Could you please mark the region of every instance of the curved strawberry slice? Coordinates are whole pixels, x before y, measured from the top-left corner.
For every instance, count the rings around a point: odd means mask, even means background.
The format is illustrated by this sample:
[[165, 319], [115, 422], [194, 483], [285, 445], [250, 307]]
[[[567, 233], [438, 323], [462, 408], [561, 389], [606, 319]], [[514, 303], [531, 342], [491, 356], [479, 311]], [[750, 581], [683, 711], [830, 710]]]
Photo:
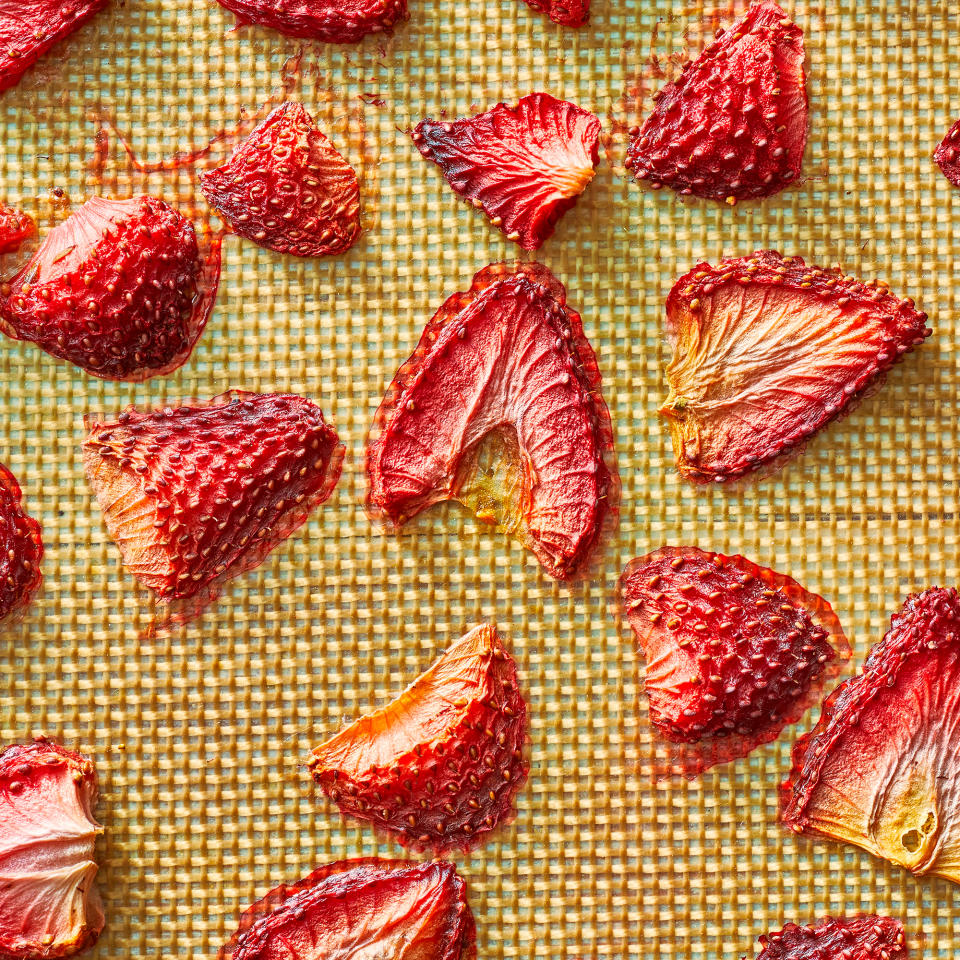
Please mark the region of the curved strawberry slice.
[[27, 745], [13, 745], [0, 753], [0, 957], [27, 960], [72, 956], [95, 943], [105, 923], [94, 880], [98, 867], [93, 858], [96, 837], [103, 831], [91, 815], [97, 799], [97, 782], [93, 762], [54, 743], [42, 739]]
[[780, 931], [760, 936], [759, 941], [763, 948], [756, 960], [823, 960], [827, 958], [850, 960], [906, 960], [908, 955], [902, 922], [889, 917], [870, 915], [859, 915], [849, 917], [825, 918], [812, 925], [803, 926], [789, 922]]
[[583, 334], [580, 316], [566, 305], [564, 287], [541, 264], [491, 265], [478, 273], [469, 292], [451, 295], [428, 324], [414, 353], [398, 373], [378, 411], [367, 458], [371, 510], [398, 526], [434, 503], [457, 499], [484, 520], [496, 522], [527, 545], [550, 575], [566, 581], [583, 574], [603, 534], [616, 522], [620, 489], [608, 411], [600, 392], [600, 377], [593, 351]]
[[526, 735], [526, 707], [517, 682], [515, 663], [502, 645], [493, 626], [481, 625], [466, 633], [390, 705], [365, 716], [313, 750], [310, 764], [314, 778], [343, 812], [399, 834], [401, 841], [443, 850], [455, 845], [467, 850], [513, 813], [513, 798], [525, 781], [529, 769], [522, 756]]
[[535, 250], [552, 234], [560, 217], [571, 208], [594, 176], [599, 157], [600, 121], [593, 113], [544, 93], [535, 93], [522, 98], [514, 109], [501, 103], [484, 113], [452, 122], [421, 120], [411, 135], [422, 156], [436, 163], [455, 192], [474, 206], [482, 209], [494, 225], [524, 249]]
[[645, 687], [649, 701], [650, 719], [667, 740], [683, 746], [671, 749], [673, 769], [691, 777], [716, 764], [745, 756], [759, 745], [775, 739], [786, 725], [797, 721], [817, 697], [827, 677], [836, 676], [851, 651], [831, 605], [789, 578], [737, 556], [725, 556], [691, 547], [666, 547], [628, 563], [620, 582], [624, 613], [646, 658]]
[[351, 247], [360, 234], [359, 185], [355, 171], [342, 157], [299, 103], [287, 102], [276, 109], [235, 149], [226, 164], [200, 175], [203, 194], [235, 233], [271, 250], [306, 257], [316, 257], [340, 253]]
[[401, 958], [405, 960], [470, 960], [475, 957], [475, 925], [466, 897], [466, 886], [453, 865], [447, 862], [419, 863], [404, 861], [367, 858], [341, 861], [322, 868], [294, 884], [282, 884], [242, 914], [238, 930], [220, 952], [221, 960], [362, 960], [378, 958]]
[[911, 300], [895, 297], [883, 284], [869, 285], [841, 273], [806, 265], [800, 257], [784, 258], [774, 251], [760, 251], [749, 257], [726, 259], [715, 267], [702, 262], [675, 284], [667, 300], [667, 328], [675, 352], [666, 372], [671, 391], [659, 412], [669, 420], [678, 471], [693, 481], [723, 481], [741, 476], [790, 452], [843, 412], [906, 353], [932, 333]]
[[0, 255], [16, 252], [22, 245], [35, 231], [35, 225], [32, 219], [24, 213], [0, 202]]
[[590, 0], [524, 0], [528, 5], [539, 12], [547, 14], [552, 21], [562, 26], [573, 27], [579, 27], [584, 25], [589, 21]]
[[935, 150], [934, 159], [943, 174], [952, 185], [960, 187], [960, 119], [953, 125]]
[[23, 510], [21, 488], [12, 473], [0, 463], [0, 620], [28, 605], [42, 579], [41, 564], [43, 549], [40, 525]]
[[366, 35], [387, 32], [397, 23], [407, 19], [407, 0], [285, 0], [217, 0], [223, 7], [235, 14], [239, 25], [254, 24], [276, 30], [289, 36], [333, 43], [357, 43]]

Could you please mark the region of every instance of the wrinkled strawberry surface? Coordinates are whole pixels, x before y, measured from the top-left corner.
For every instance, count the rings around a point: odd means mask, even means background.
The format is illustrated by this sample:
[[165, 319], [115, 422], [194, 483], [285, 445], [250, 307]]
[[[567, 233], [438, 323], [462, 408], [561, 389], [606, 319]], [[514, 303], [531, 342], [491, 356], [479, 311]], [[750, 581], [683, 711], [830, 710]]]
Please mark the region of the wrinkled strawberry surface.
[[223, 7], [235, 14], [240, 24], [254, 24], [276, 30], [290, 36], [333, 43], [356, 43], [366, 35], [387, 32], [397, 23], [407, 19], [407, 0], [344, 0], [338, 3], [331, 0], [217, 0]]
[[960, 187], [960, 119], [953, 124], [953, 125], [935, 150], [934, 159], [944, 176], [955, 186]]
[[590, 5], [590, 0], [525, 0], [530, 7], [541, 13], [547, 14], [552, 21], [562, 26], [573, 27], [579, 27], [584, 25], [589, 21]]
[[889, 917], [870, 915], [858, 915], [848, 917], [826, 918], [810, 925], [786, 924], [782, 930], [761, 936], [759, 940], [763, 948], [756, 960], [826, 960], [831, 957], [840, 960], [906, 960], [908, 953], [905, 943], [904, 927], [900, 921]]
[[6, 467], [0, 464], [0, 621], [27, 605], [41, 582], [41, 562], [43, 555], [43, 547], [40, 524], [24, 512], [21, 489], [16, 479]]
[[0, 202], [0, 255], [16, 252], [22, 245], [35, 231], [35, 225], [31, 218], [22, 212]]

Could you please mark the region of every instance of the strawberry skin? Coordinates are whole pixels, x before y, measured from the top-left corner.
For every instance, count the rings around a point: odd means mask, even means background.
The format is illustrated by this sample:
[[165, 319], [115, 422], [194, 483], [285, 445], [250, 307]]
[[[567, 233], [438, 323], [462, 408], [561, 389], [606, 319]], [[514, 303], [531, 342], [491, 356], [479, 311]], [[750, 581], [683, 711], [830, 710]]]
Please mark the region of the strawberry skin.
[[562, 26], [571, 27], [579, 27], [584, 25], [589, 21], [590, 0], [524, 0], [530, 7], [549, 16], [550, 20]]
[[313, 750], [310, 764], [314, 779], [343, 812], [398, 834], [401, 842], [442, 851], [454, 846], [467, 850], [513, 813], [513, 798], [527, 778], [528, 766], [522, 757], [526, 736], [526, 706], [517, 682], [516, 667], [491, 625], [481, 625], [468, 632], [391, 704], [364, 717]]
[[898, 298], [881, 282], [866, 284], [839, 272], [806, 265], [800, 257], [784, 257], [773, 251], [760, 251], [749, 257], [725, 259], [715, 267], [701, 262], [675, 284], [666, 302], [667, 330], [675, 353], [666, 371], [671, 392], [659, 411], [669, 422], [678, 469], [685, 478], [698, 482], [734, 479], [793, 452], [812, 435], [839, 416], [905, 354], [931, 334], [925, 313], [917, 311], [912, 300]]
[[234, 232], [266, 248], [303, 257], [317, 257], [341, 253], [353, 245], [360, 233], [359, 186], [356, 174], [299, 103], [287, 102], [278, 107], [238, 146], [225, 164], [201, 175], [201, 188], [206, 198]]
[[960, 187], [960, 119], [953, 125], [936, 149], [934, 155], [934, 159], [943, 174], [952, 185]]
[[685, 195], [729, 202], [772, 195], [791, 183], [799, 174], [807, 136], [808, 106], [805, 86], [803, 33], [773, 0], [761, 0], [752, 5], [745, 16], [706, 48], [695, 61], [687, 63], [681, 76], [658, 92], [656, 106], [630, 144], [626, 164], [637, 180], [645, 180], [655, 187], [667, 186]]
[[473, 206], [483, 210], [493, 224], [525, 250], [537, 250], [552, 234], [560, 217], [571, 208], [594, 176], [599, 157], [598, 147], [601, 124], [595, 114], [541, 92], [523, 97], [514, 109], [501, 103], [482, 114], [450, 122], [422, 119], [411, 135], [423, 157], [436, 163], [455, 192]]
[[344, 448], [316, 405], [299, 396], [236, 392], [202, 403], [141, 413], [131, 407], [113, 422], [86, 422], [90, 432], [83, 446], [84, 467], [112, 539], [117, 543], [127, 568], [163, 602], [191, 598], [201, 590], [256, 567], [270, 551], [302, 525], [311, 511], [329, 497], [340, 475]]
[[217, 0], [224, 7], [236, 15], [239, 25], [254, 24], [276, 30], [289, 36], [333, 43], [357, 43], [366, 35], [390, 31], [395, 24], [407, 19], [407, 0], [346, 0], [342, 3], [331, 0]]
[[2, 960], [42, 960], [72, 956], [92, 946], [105, 925], [100, 898], [93, 881], [98, 869], [93, 857], [96, 837], [103, 831], [91, 815], [97, 800], [97, 777], [91, 760], [43, 738], [26, 745], [13, 745], [0, 753], [0, 952]]
[[23, 510], [21, 487], [13, 475], [4, 465], [0, 464], [0, 621], [27, 606], [41, 581], [41, 562], [43, 555], [43, 548], [40, 525]]
[[16, 252], [22, 245], [35, 231], [35, 225], [32, 219], [20, 211], [0, 203], [0, 255]]
[[744, 756], [759, 745], [775, 739], [786, 724], [795, 723], [816, 698], [831, 667], [834, 676], [851, 651], [831, 605], [790, 578], [761, 567], [739, 555], [726, 556], [690, 547], [666, 547], [628, 563], [620, 579], [623, 610], [647, 661], [645, 682], [651, 721], [669, 741], [697, 747], [674, 751], [684, 773], [695, 776], [710, 766]]
[[759, 941], [763, 948], [756, 960], [824, 960], [831, 957], [840, 960], [904, 960], [908, 957], [903, 926], [900, 921], [886, 916], [858, 915], [848, 917], [824, 918], [812, 925], [804, 926], [789, 922], [780, 931], [760, 936]]

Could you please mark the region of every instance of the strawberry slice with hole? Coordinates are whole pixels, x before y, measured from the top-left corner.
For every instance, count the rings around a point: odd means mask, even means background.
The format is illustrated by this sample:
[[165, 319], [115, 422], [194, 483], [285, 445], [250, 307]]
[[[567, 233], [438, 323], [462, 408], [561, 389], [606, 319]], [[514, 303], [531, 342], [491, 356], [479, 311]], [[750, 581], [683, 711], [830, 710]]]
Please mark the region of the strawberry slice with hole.
[[43, 550], [40, 524], [24, 512], [21, 489], [15, 477], [4, 465], [0, 464], [0, 621], [26, 607], [39, 586], [42, 578], [41, 565]]
[[0, 959], [35, 960], [72, 956], [88, 948], [96, 941], [105, 924], [100, 900], [94, 881], [98, 868], [93, 856], [96, 837], [104, 831], [92, 816], [97, 797], [97, 779], [92, 761], [53, 742], [41, 738], [31, 744], [10, 746], [0, 753]]
[[857, 915], [848, 917], [824, 918], [811, 925], [788, 923], [779, 931], [760, 936], [759, 941], [763, 948], [756, 960], [824, 960], [831, 957], [840, 960], [907, 960], [908, 955], [903, 926], [900, 921], [886, 916]]
[[654, 109], [629, 145], [626, 165], [637, 179], [658, 188], [666, 185], [682, 194], [731, 203], [746, 199], [771, 196], [795, 180], [799, 174], [807, 136], [808, 104], [805, 86], [803, 33], [773, 0], [761, 0], [752, 5], [745, 16], [708, 46], [695, 61], [687, 63], [681, 76], [658, 92]]
[[960, 597], [955, 589], [932, 588], [908, 598], [882, 640], [871, 651], [860, 674], [840, 685], [824, 703], [816, 728], [795, 743], [791, 775], [781, 788], [781, 820], [795, 832], [854, 844], [919, 876], [932, 873], [960, 883], [960, 754], [957, 749], [957, 731], [960, 726]]
[[338, 2], [331, 0], [217, 0], [221, 5], [235, 15], [239, 26], [252, 24], [276, 30], [289, 36], [332, 43], [356, 43], [369, 34], [388, 32], [398, 23], [407, 19], [407, 0], [345, 0]]
[[35, 231], [35, 225], [32, 219], [23, 212], [0, 203], [0, 255], [16, 252], [28, 238], [32, 236]]
[[589, 21], [590, 0], [524, 0], [530, 7], [541, 13], [547, 14], [552, 21], [562, 26], [571, 27], [581, 27]]
[[470, 630], [392, 703], [358, 720], [313, 750], [310, 765], [314, 779], [345, 814], [368, 821], [399, 836], [402, 843], [443, 851], [456, 846], [468, 851], [506, 818], [512, 818], [514, 797], [527, 778], [528, 766], [522, 756], [526, 737], [526, 706], [517, 682], [516, 667], [492, 626], [482, 625]]
[[450, 122], [424, 119], [414, 129], [411, 137], [423, 156], [437, 164], [453, 190], [474, 207], [481, 209], [495, 226], [524, 249], [537, 250], [552, 234], [559, 218], [574, 205], [595, 174], [601, 125], [594, 113], [541, 92], [523, 97], [514, 109], [501, 103], [484, 113]]
[[204, 196], [234, 232], [266, 248], [303, 257], [316, 257], [342, 253], [354, 244], [360, 233], [358, 176], [299, 103], [287, 102], [273, 111], [233, 152], [226, 164], [202, 174], [200, 180]]
[[727, 556], [690, 547], [666, 547], [628, 563], [620, 579], [623, 612], [646, 659], [645, 685], [651, 720], [666, 740], [682, 746], [672, 749], [672, 769], [691, 777], [716, 764], [743, 757], [758, 746], [776, 739], [786, 724], [796, 723], [818, 696], [827, 678], [837, 675], [851, 653], [840, 623], [826, 600], [805, 590], [794, 579], [757, 565], [739, 555]]
[[957, 120], [935, 150], [934, 159], [944, 176], [952, 185], [960, 187], [960, 120]]
[[882, 383], [882, 377], [902, 356], [932, 333], [912, 300], [895, 297], [883, 282], [864, 283], [835, 270], [807, 266], [800, 257], [783, 257], [774, 251], [759, 251], [752, 256], [722, 260], [716, 267], [701, 262], [675, 284], [666, 302], [667, 330], [675, 352], [666, 372], [671, 392], [659, 411], [669, 422], [678, 469], [685, 478], [700, 482], [730, 480], [774, 461], [776, 467], [820, 429], [849, 409], [853, 401]]
[[294, 884], [281, 884], [242, 914], [238, 930], [220, 952], [219, 960], [358, 960], [362, 958], [402, 958], [406, 960], [472, 960], [476, 957], [474, 920], [466, 898], [466, 885], [450, 862], [415, 863], [410, 861], [364, 858], [337, 862], [319, 869]]
[[400, 369], [378, 410], [367, 453], [370, 513], [398, 527], [438, 501], [458, 500], [485, 522], [495, 524], [530, 548], [549, 575], [564, 581], [584, 575], [603, 538], [616, 524], [620, 489], [608, 410], [602, 397], [595, 355], [584, 335], [580, 316], [567, 305], [564, 286], [540, 263], [489, 266], [478, 273], [469, 292], [451, 295], [429, 322], [413, 355]]

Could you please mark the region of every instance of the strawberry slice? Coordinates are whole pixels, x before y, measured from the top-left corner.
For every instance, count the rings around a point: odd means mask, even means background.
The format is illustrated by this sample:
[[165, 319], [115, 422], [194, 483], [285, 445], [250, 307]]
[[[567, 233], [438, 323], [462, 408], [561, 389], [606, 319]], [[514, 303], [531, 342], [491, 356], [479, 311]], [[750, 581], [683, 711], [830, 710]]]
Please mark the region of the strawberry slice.
[[15, 477], [4, 465], [0, 464], [0, 620], [26, 607], [42, 580], [40, 564], [43, 556], [43, 549], [40, 524], [24, 512], [21, 489]]
[[496, 523], [531, 549], [549, 575], [565, 581], [583, 575], [602, 538], [616, 523], [620, 489], [608, 410], [600, 392], [600, 377], [594, 353], [583, 333], [580, 315], [567, 306], [565, 289], [544, 266], [537, 264], [493, 265], [478, 272], [469, 292], [451, 295], [427, 325], [416, 351], [398, 372], [377, 413], [367, 455], [370, 512], [398, 526], [435, 503], [456, 499], [486, 522]]
[[681, 76], [658, 92], [656, 106], [631, 142], [625, 164], [638, 180], [648, 180], [655, 189], [665, 185], [683, 194], [732, 203], [739, 200], [769, 196], [783, 189], [799, 175], [807, 136], [808, 110], [804, 71], [803, 33], [773, 0], [761, 0], [752, 4], [745, 16], [708, 46], [695, 61], [687, 63]]
[[127, 567], [140, 582], [154, 591], [161, 602], [191, 598], [208, 586], [207, 599], [213, 599], [215, 586], [260, 564], [268, 553], [304, 523], [309, 513], [329, 497], [340, 475], [344, 450], [333, 428], [326, 424], [319, 407], [300, 396], [233, 392], [201, 404], [143, 412], [130, 408], [114, 422], [86, 422], [90, 432], [82, 448], [86, 473], [100, 506], [111, 538], [117, 543]]
[[242, 914], [238, 930], [220, 952], [220, 960], [355, 960], [362, 958], [402, 958], [406, 960], [470, 960], [475, 957], [475, 923], [466, 898], [466, 885], [451, 862], [420, 863], [372, 858], [341, 861], [321, 868], [293, 884], [281, 884]]
[[20, 211], [0, 203], [0, 255], [16, 252], [29, 237], [35, 232], [35, 224], [31, 218]]
[[219, 277], [219, 243], [212, 249], [206, 263], [201, 257], [192, 223], [160, 199], [145, 196], [117, 201], [94, 196], [46, 237], [36, 254], [12, 280], [0, 287], [0, 329], [12, 338], [32, 341], [53, 356], [74, 363], [92, 375], [106, 379], [139, 381], [171, 372], [187, 360], [210, 315]]
[[357, 43], [366, 35], [387, 32], [397, 23], [407, 19], [407, 0], [310, 0], [217, 0], [223, 7], [235, 14], [239, 26], [253, 24], [276, 30], [289, 36], [333, 43]]
[[796, 833], [831, 838], [856, 845], [917, 875], [936, 874], [960, 883], [960, 803], [955, 786], [960, 782], [960, 754], [957, 750], [957, 729], [960, 722], [960, 597], [955, 589], [932, 588], [908, 598], [900, 612], [892, 617], [890, 629], [868, 656], [861, 674], [840, 685], [824, 703], [817, 727], [795, 743], [791, 775], [781, 788], [781, 819]]
[[105, 925], [100, 898], [93, 882], [98, 868], [93, 858], [96, 836], [104, 831], [91, 815], [97, 800], [97, 779], [92, 761], [59, 745], [41, 738], [27, 745], [14, 745], [0, 752], [0, 957], [28, 960], [73, 956], [93, 945]]
[[960, 119], [953, 125], [935, 150], [934, 159], [945, 177], [952, 185], [960, 187]]
[[460, 639], [392, 703], [360, 719], [313, 750], [310, 764], [314, 779], [343, 812], [398, 834], [402, 842], [443, 851], [455, 845], [467, 850], [513, 813], [513, 799], [527, 778], [528, 766], [521, 755], [526, 738], [526, 706], [517, 682], [516, 667], [491, 625], [477, 626]]
[[912, 300], [897, 298], [881, 283], [863, 283], [838, 271], [807, 266], [802, 259], [764, 250], [749, 257], [726, 259], [715, 267], [702, 262], [675, 284], [667, 300], [667, 329], [675, 352], [666, 373], [671, 392], [659, 412], [669, 420], [678, 471], [693, 481], [722, 481], [741, 476], [790, 452], [850, 407], [852, 401], [880, 382], [882, 375], [932, 331], [925, 326], [927, 315], [916, 310]]
[[266, 248], [307, 258], [341, 253], [353, 245], [360, 233], [359, 186], [356, 174], [299, 103], [287, 102], [278, 107], [237, 147], [224, 165], [200, 175], [202, 193], [234, 232]]
[[859, 915], [849, 917], [825, 918], [812, 925], [804, 926], [789, 922], [780, 931], [758, 937], [763, 949], [756, 960], [824, 960], [828, 957], [849, 960], [905, 960], [908, 956], [902, 922], [889, 917], [870, 915]]
[[675, 769], [691, 777], [714, 765], [745, 756], [759, 745], [775, 740], [785, 725], [795, 723], [817, 697], [827, 677], [836, 675], [851, 653], [842, 629], [828, 601], [803, 589], [794, 579], [757, 565], [739, 555], [725, 556], [691, 547], [666, 547], [628, 563], [620, 579], [623, 610], [647, 661], [645, 681], [651, 721], [668, 741], [685, 746], [673, 751]]
[[524, 0], [528, 5], [539, 12], [547, 14], [552, 21], [562, 26], [573, 27], [579, 27], [584, 25], [589, 21], [590, 0]]
[[544, 93], [534, 93], [522, 98], [514, 109], [501, 103], [484, 113], [450, 122], [422, 119], [411, 135], [423, 157], [436, 163], [455, 192], [469, 203], [485, 212], [492, 224], [527, 251], [538, 249], [553, 233], [558, 219], [573, 206], [595, 174], [601, 123], [593, 113]]

